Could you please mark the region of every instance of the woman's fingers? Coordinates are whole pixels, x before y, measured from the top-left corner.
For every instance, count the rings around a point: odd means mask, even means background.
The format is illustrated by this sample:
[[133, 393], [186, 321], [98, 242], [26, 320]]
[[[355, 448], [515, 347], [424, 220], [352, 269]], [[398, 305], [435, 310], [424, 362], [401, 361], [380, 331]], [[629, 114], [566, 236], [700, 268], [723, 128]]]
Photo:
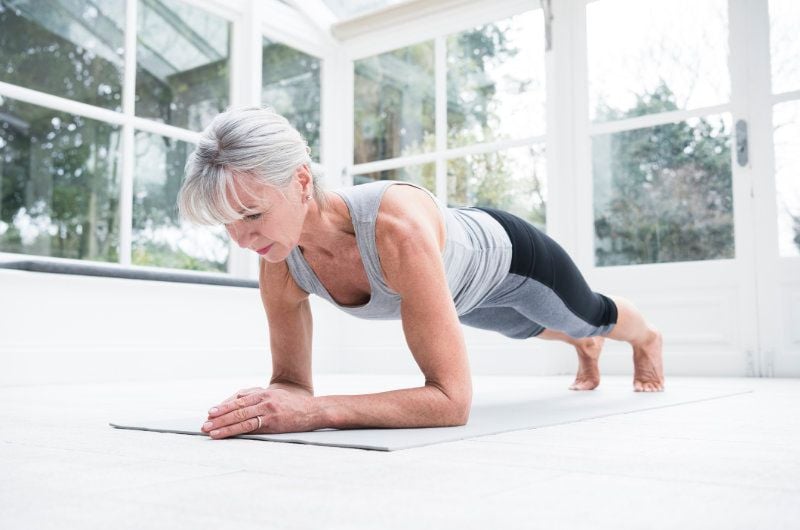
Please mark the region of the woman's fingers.
[[209, 420], [202, 426], [201, 431], [209, 433], [214, 438], [222, 438], [250, 432], [258, 429], [258, 415], [262, 418], [261, 426], [265, 427], [266, 419], [257, 406], [263, 400], [261, 395], [250, 394], [243, 397], [211, 409], [209, 413]]
[[260, 387], [250, 387], [250, 388], [239, 390], [237, 393], [237, 397], [242, 397], [246, 395], [260, 391], [265, 390], [264, 388]]
[[246, 407], [254, 405], [260, 402], [262, 398], [260, 394], [251, 393], [240, 397], [239, 397], [231, 401], [225, 402], [215, 407], [212, 407], [209, 411], [209, 418], [216, 418], [222, 416], [238, 409], [243, 409]]
[[[220, 439], [243, 434], [253, 433], [259, 429], [258, 420], [255, 416], [247, 420], [225, 427], [215, 428], [209, 432], [209, 436], [214, 439]], [[264, 426], [263, 417], [262, 419], [262, 429]]]
[[228, 403], [236, 399], [252, 393], [264, 390], [264, 388], [258, 387], [250, 387], [252, 388], [242, 389], [238, 391], [238, 392], [226, 399], [223, 403]]

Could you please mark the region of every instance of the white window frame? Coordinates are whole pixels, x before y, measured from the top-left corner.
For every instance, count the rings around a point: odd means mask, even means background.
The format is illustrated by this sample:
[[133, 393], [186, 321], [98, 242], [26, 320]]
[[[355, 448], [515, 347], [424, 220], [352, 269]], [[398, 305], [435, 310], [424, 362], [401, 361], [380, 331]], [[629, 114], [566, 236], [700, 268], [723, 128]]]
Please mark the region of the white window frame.
[[[436, 180], [436, 197], [447, 203], [447, 161], [470, 155], [501, 151], [516, 147], [547, 143], [548, 134], [479, 143], [455, 148], [447, 148], [447, 125], [446, 44], [447, 36], [539, 8], [538, 0], [506, 0], [498, 2], [438, 1], [423, 4], [410, 1], [408, 9], [390, 9], [371, 16], [362, 17], [333, 26], [334, 34], [350, 37], [342, 45], [347, 64], [348, 113], [347, 130], [344, 135], [348, 142], [346, 148], [348, 164], [346, 168], [346, 184], [351, 185], [355, 175], [435, 162]], [[356, 61], [407, 46], [430, 41], [434, 42], [435, 148], [430, 152], [358, 164], [354, 164], [354, 111], [352, 107], [354, 95], [354, 66]], [[411, 7], [417, 8], [413, 13]]]
[[[323, 109], [337, 107], [328, 103], [335, 98], [335, 92], [325, 87], [334, 83], [335, 76], [331, 75], [331, 65], [335, 65], [335, 47], [332, 40], [306, 21], [294, 10], [275, 0], [237, 0], [223, 4], [210, 0], [177, 0], [220, 17], [231, 24], [231, 50], [229, 84], [229, 101], [231, 106], [260, 104], [261, 84], [261, 61], [262, 37], [267, 37], [319, 58], [322, 62]], [[135, 164], [134, 145], [136, 131], [142, 131], [194, 144], [199, 141], [201, 133], [135, 116], [137, 20], [138, 0], [126, 0], [125, 45], [121, 113], [17, 85], [0, 82], [0, 95], [23, 102], [115, 125], [120, 127], [122, 164], [120, 177], [119, 238], [119, 265], [131, 268], [133, 201], [133, 191]], [[257, 278], [258, 264], [257, 257], [230, 242], [228, 274], [235, 277]], [[337, 137], [324, 124], [337, 122], [337, 116], [325, 115], [320, 139], [323, 159], [335, 160], [336, 146], [328, 146], [328, 140]], [[0, 259], [5, 261], [27, 259], [80, 263], [84, 260], [67, 260], [60, 258], [0, 252]]]

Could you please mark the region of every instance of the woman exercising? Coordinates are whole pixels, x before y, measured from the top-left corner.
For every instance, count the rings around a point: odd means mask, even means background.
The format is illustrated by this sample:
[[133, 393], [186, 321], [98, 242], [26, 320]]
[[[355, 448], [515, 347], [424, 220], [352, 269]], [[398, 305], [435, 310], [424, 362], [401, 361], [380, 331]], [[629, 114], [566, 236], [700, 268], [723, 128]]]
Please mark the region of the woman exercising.
[[[556, 242], [519, 217], [493, 208], [448, 208], [426, 189], [406, 182], [378, 181], [328, 193], [312, 166], [306, 141], [285, 119], [267, 108], [242, 108], [220, 113], [203, 133], [200, 142], [188, 161], [178, 203], [184, 219], [203, 224], [224, 224], [234, 242], [261, 255], [259, 285], [268, 323], [273, 370], [269, 387], [243, 389], [210, 410], [202, 430], [215, 439], [243, 434], [297, 432], [329, 428], [403, 428], [465, 425], [470, 412], [472, 389], [467, 350], [460, 324], [491, 330], [516, 339], [537, 338], [564, 341], [576, 347], [580, 366], [571, 390], [592, 390], [600, 384], [598, 360], [605, 337], [630, 343], [633, 349], [634, 391], [663, 391], [662, 337], [626, 299], [593, 293], [570, 258]], [[312, 381], [312, 315], [308, 298], [313, 292], [345, 312], [364, 319], [400, 319], [409, 348], [425, 377], [425, 386], [364, 395], [314, 396]]]

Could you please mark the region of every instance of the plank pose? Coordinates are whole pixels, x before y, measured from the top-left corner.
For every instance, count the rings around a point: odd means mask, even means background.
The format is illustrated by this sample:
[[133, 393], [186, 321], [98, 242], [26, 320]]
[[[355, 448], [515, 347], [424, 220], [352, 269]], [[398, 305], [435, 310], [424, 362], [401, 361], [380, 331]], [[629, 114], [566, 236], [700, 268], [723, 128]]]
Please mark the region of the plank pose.
[[[572, 390], [593, 390], [600, 382], [598, 360], [605, 337], [630, 343], [633, 349], [634, 391], [663, 391], [662, 337], [627, 299], [593, 293], [566, 252], [551, 238], [515, 215], [491, 208], [448, 208], [423, 187], [400, 181], [378, 181], [332, 192], [326, 191], [312, 166], [306, 141], [282, 116], [264, 108], [241, 108], [222, 113], [209, 125], [189, 160], [179, 199], [182, 216], [196, 223], [224, 224], [234, 242], [261, 255], [259, 285], [268, 323], [273, 370], [269, 387], [243, 389], [210, 410], [202, 430], [217, 439], [245, 433], [301, 432], [325, 428], [397, 428], [464, 425], [468, 419], [472, 396], [471, 374], [461, 324], [494, 331], [516, 339], [536, 338], [565, 341], [576, 348], [580, 364]], [[400, 319], [408, 346], [425, 377], [425, 386], [364, 395], [314, 396], [312, 381], [312, 316], [308, 297], [314, 292], [345, 312], [366, 319]]]

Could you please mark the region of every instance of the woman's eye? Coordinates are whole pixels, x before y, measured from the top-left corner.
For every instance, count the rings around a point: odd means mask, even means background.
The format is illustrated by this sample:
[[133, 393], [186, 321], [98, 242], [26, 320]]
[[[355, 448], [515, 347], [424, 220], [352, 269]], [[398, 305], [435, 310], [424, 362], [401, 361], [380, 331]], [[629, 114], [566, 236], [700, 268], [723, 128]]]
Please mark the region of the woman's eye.
[[261, 217], [261, 213], [256, 213], [258, 214], [255, 214], [244, 216], [244, 219], [248, 221], [254, 221], [260, 218]]

